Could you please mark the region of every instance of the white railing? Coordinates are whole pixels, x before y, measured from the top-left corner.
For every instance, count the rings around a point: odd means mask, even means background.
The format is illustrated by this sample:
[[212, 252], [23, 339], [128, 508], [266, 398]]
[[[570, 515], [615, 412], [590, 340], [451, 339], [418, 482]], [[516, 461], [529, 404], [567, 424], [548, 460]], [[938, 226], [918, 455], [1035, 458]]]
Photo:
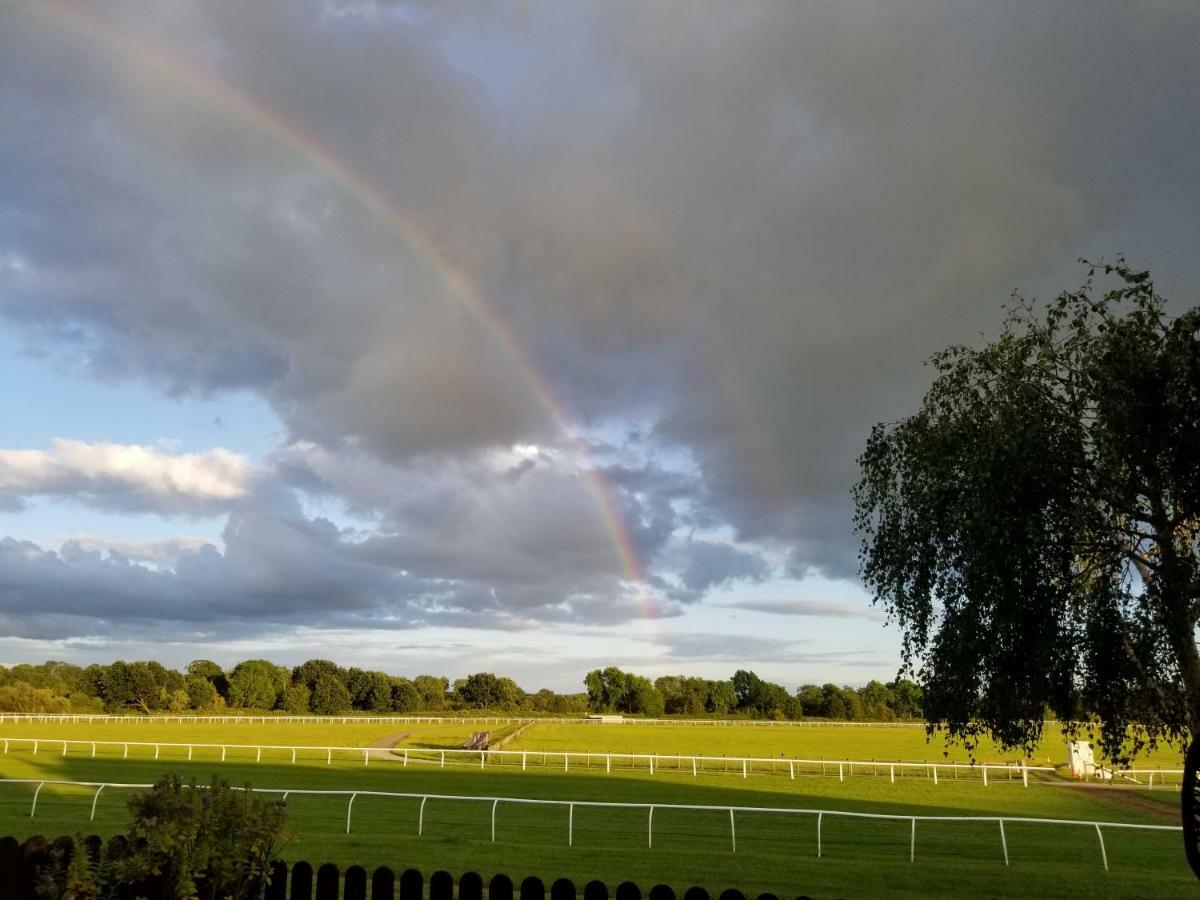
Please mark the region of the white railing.
[[531, 766], [560, 768], [570, 772], [571, 764], [588, 769], [602, 767], [611, 773], [615, 761], [618, 768], [647, 770], [651, 776], [657, 770], [690, 771], [695, 778], [701, 774], [766, 775], [768, 765], [771, 774], [814, 775], [819, 767], [822, 775], [837, 774], [840, 781], [857, 776], [889, 777], [892, 784], [907, 772], [916, 772], [938, 784], [939, 777], [957, 779], [960, 771], [981, 774], [983, 786], [989, 785], [989, 772], [1007, 775], [1007, 781], [1019, 780], [1028, 788], [1030, 772], [1055, 772], [1053, 767], [1000, 762], [967, 764], [874, 760], [780, 758], [536, 750], [483, 750], [419, 748], [387, 748], [183, 742], [127, 741], [18, 737], [2, 737], [3, 753], [9, 753], [11, 745], [30, 745], [35, 756], [43, 746], [60, 750], [65, 757], [70, 746], [89, 748], [94, 758], [99, 747], [123, 747], [122, 758], [128, 758], [130, 748], [154, 748], [154, 759], [159, 759], [162, 748], [186, 750], [190, 761], [196, 749], [221, 751], [220, 761], [226, 761], [228, 750], [255, 752], [255, 762], [262, 762], [262, 751], [290, 752], [292, 765], [297, 762], [299, 752], [325, 755], [326, 764], [332, 764], [335, 752], [344, 760], [347, 755], [361, 756], [364, 766], [373, 758], [399, 762], [406, 767], [410, 762], [435, 764], [443, 768], [449, 764], [487, 765], [519, 764], [523, 772]]
[[469, 716], [324, 716], [206, 715], [140, 715], [20, 713], [0, 712], [0, 722], [73, 723], [115, 722], [123, 724], [175, 724], [192, 723], [215, 724], [268, 724], [275, 723], [328, 725], [333, 724], [494, 724], [529, 723], [544, 721], [579, 721], [575, 720], [549, 720], [525, 717]]
[[[491, 841], [496, 842], [496, 818], [499, 804], [568, 807], [567, 846], [573, 846], [575, 807], [647, 810], [647, 847], [653, 848], [653, 820], [655, 810], [729, 813], [731, 852], [736, 853], [736, 814], [760, 814], [816, 816], [816, 857], [823, 857], [823, 821], [825, 817], [894, 821], [910, 823], [910, 862], [915, 861], [916, 827], [918, 822], [937, 823], [993, 823], [998, 825], [1003, 857], [1006, 867], [1010, 863], [1004, 824], [1027, 824], [1095, 828], [1105, 871], [1109, 867], [1102, 829], [1181, 832], [1181, 826], [1153, 825], [1103, 821], [989, 815], [949, 816], [868, 813], [864, 812], [807, 808], [763, 807], [657, 803], [653, 804], [606, 801], [581, 801], [365, 790], [333, 790], [281, 788], [236, 788], [257, 793], [281, 795], [284, 802], [290, 794], [347, 797], [346, 834], [351, 833], [353, 804], [357, 797], [364, 796], [420, 800], [416, 835], [422, 836], [426, 804], [428, 800], [491, 803]], [[147, 790], [153, 788], [150, 784], [24, 779], [0, 779], [0, 784], [36, 784], [30, 814], [31, 818], [35, 816], [39, 794], [46, 785], [97, 788], [92, 798], [90, 820], [94, 820], [99, 795], [105, 788]]]
[[344, 716], [304, 715], [213, 715], [203, 714], [175, 715], [153, 714], [27, 713], [0, 712], [0, 725], [6, 721], [61, 722], [138, 722], [228, 724], [242, 722], [259, 723], [363, 724], [386, 723], [463, 724], [482, 723], [531, 723], [609, 725], [680, 725], [684, 726], [849, 728], [866, 727], [925, 728], [925, 723], [918, 721], [874, 721], [809, 720], [703, 719], [627, 718], [604, 721], [586, 716], [576, 717], [486, 716], [452, 715], [440, 716], [426, 715], [388, 716], [366, 715]]
[[[1185, 770], [1179, 769], [1155, 768], [1151, 769], [1141, 768], [1115, 769], [1103, 768], [1098, 767], [1096, 771], [1098, 775], [1107, 774], [1113, 779], [1122, 778], [1139, 785], [1143, 783], [1137, 776], [1147, 776], [1146, 785], [1147, 789], [1153, 790], [1155, 775], [1159, 776], [1159, 783], [1161, 787], [1167, 783], [1161, 776], [1170, 775], [1176, 776], [1181, 781]], [[1179, 783], [1173, 786], [1179, 787]]]

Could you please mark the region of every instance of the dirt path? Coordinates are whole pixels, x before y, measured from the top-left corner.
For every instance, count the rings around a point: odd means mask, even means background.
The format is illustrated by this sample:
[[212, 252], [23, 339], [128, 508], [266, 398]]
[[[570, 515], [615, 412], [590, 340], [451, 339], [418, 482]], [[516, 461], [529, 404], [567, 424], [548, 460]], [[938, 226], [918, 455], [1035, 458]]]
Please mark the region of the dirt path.
[[1110, 804], [1116, 809], [1136, 812], [1159, 820], [1164, 824], [1179, 825], [1181, 820], [1178, 802], [1178, 792], [1174, 793], [1174, 803], [1166, 803], [1148, 796], [1145, 788], [1127, 786], [1064, 782], [1054, 786], [1069, 790], [1080, 790], [1090, 792], [1091, 796]]
[[393, 753], [392, 749], [396, 744], [410, 736], [411, 732], [398, 732], [383, 737], [377, 740], [368, 747], [374, 751], [370, 755], [377, 758], [381, 757], [386, 758], [391, 757]]

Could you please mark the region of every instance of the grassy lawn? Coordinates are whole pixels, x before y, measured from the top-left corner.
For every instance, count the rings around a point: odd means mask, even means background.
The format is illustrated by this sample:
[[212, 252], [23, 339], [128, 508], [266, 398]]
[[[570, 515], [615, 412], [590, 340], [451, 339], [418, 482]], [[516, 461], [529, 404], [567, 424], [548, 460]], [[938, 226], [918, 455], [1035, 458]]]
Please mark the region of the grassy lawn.
[[[961, 746], [947, 746], [940, 737], [927, 740], [924, 729], [911, 727], [829, 726], [760, 728], [730, 726], [621, 724], [617, 725], [541, 722], [528, 727], [507, 749], [550, 750], [587, 750], [620, 753], [645, 753], [845, 759], [969, 762], [969, 756]], [[1065, 765], [1067, 754], [1066, 740], [1054, 729], [1048, 731], [1032, 762], [1041, 765]], [[1178, 769], [1183, 762], [1180, 752], [1163, 747], [1142, 754], [1138, 761], [1141, 765]], [[976, 758], [981, 762], [1019, 762], [1020, 751], [1004, 751], [990, 743], [977, 749]]]
[[[422, 837], [416, 836], [419, 800], [359, 796], [354, 802], [352, 834], [345, 834], [347, 797], [292, 796], [288, 799], [292, 836], [283, 854], [291, 859], [434, 869], [556, 878], [653, 883], [797, 895], [873, 896], [882, 893], [917, 896], [1195, 896], [1195, 886], [1174, 833], [1105, 831], [1111, 872], [1103, 871], [1096, 832], [1092, 828], [1012, 824], [1005, 827], [1011, 864], [1006, 868], [995, 823], [917, 823], [915, 863], [908, 862], [911, 823], [823, 818], [823, 858], [817, 859], [815, 816], [741, 813], [736, 818], [736, 853], [732, 849], [728, 811], [655, 811], [653, 848], [647, 847], [647, 810], [575, 808], [573, 846], [567, 847], [567, 808], [500, 804], [491, 843], [491, 802], [428, 800]], [[916, 815], [1004, 815], [1164, 824], [1179, 801], [1177, 791], [1084, 790], [1052, 784], [943, 782], [936, 786], [924, 779], [807, 777], [746, 779], [659, 770], [657, 774], [498, 767], [401, 765], [397, 759], [341, 760], [235, 758], [158, 759], [50, 752], [21, 749], [0, 757], [0, 777], [147, 783], [170, 769], [207, 781], [216, 773], [236, 784], [295, 789], [361, 790], [617, 802], [808, 808]], [[829, 755], [864, 756], [855, 741], [865, 739], [880, 758], [919, 758], [923, 733], [909, 729], [777, 729], [634, 726], [538, 725], [525, 731], [514, 745], [557, 739], [573, 749], [619, 750], [612, 741], [646, 739], [637, 749], [671, 753], [683, 741], [731, 741], [716, 752], [801, 755], [804, 739], [823, 741]], [[476, 726], [361, 724], [81, 724], [11, 728], [7, 722], [0, 735], [79, 738], [248, 743], [366, 745], [404, 730], [412, 743], [461, 742]], [[119, 832], [127, 824], [126, 795], [110, 788], [101, 795], [94, 824], [87, 821], [93, 792], [75, 788], [43, 788], [35, 820], [28, 818], [34, 785], [0, 785], [0, 834]]]

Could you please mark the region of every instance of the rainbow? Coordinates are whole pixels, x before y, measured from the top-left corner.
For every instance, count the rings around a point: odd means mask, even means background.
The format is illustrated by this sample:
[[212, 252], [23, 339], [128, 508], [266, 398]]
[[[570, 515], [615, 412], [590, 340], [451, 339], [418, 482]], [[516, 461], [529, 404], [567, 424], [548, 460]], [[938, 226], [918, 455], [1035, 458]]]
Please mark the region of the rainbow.
[[[23, 7], [87, 42], [99, 45], [113, 60], [152, 75], [158, 88], [167, 85], [183, 96], [205, 104], [239, 121], [242, 125], [268, 137], [318, 169], [358, 205], [373, 216], [433, 271], [453, 298], [485, 328], [515, 366], [535, 398], [568, 440], [586, 456], [586, 449], [572, 433], [569, 418], [546, 378], [542, 376], [516, 335], [471, 274], [448, 257], [431, 234], [386, 197], [368, 178], [295, 122], [234, 85], [154, 45], [134, 39], [87, 13], [82, 4], [77, 6], [58, 0], [28, 0]], [[635, 586], [644, 618], [657, 617], [646, 596], [644, 575], [634, 544], [615, 507], [613, 490], [594, 469], [587, 469], [582, 481], [594, 504], [626, 580]]]

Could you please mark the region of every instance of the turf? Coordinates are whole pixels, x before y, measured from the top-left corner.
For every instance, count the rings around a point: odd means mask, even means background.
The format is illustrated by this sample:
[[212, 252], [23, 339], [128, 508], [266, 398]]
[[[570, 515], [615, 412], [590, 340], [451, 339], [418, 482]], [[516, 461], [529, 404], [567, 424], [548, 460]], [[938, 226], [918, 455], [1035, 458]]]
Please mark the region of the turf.
[[[929, 739], [922, 727], [890, 726], [852, 726], [770, 727], [624, 724], [614, 725], [555, 722], [536, 722], [505, 749], [550, 750], [586, 749], [596, 752], [647, 753], [845, 759], [970, 762], [970, 755], [959, 745], [948, 745], [940, 735]], [[1062, 765], [1067, 757], [1066, 739], [1057, 731], [1048, 731], [1030, 762], [1040, 765]], [[1178, 768], [1183, 763], [1180, 751], [1163, 747], [1139, 755], [1138, 765]], [[1005, 751], [990, 742], [978, 748], [974, 756], [981, 762], [1015, 762], [1021, 759], [1020, 751]]]
[[[417, 837], [418, 800], [358, 796], [354, 803], [352, 834], [345, 835], [346, 798], [293, 796], [289, 798], [291, 838], [283, 853], [287, 858], [434, 869], [556, 878], [670, 884], [678, 890], [697, 883], [715, 891], [729, 886], [793, 896], [963, 896], [1195, 896], [1176, 833], [1104, 832], [1111, 872], [1104, 872], [1094, 828], [1010, 824], [1006, 829], [1011, 866], [1005, 867], [996, 824], [917, 823], [916, 862], [908, 862], [911, 823], [823, 819], [823, 859], [816, 858], [816, 820], [810, 816], [738, 814], [736, 851], [732, 851], [728, 812], [655, 811], [653, 848], [646, 847], [647, 811], [575, 808], [573, 847], [567, 847], [567, 809], [559, 807], [498, 806], [496, 843], [490, 842], [491, 803], [433, 800], [426, 805], [423, 836]], [[735, 778], [664, 770], [648, 773], [540, 769], [522, 772], [506, 767], [401, 765], [398, 759], [351, 761], [248, 759], [166, 759], [79, 755], [21, 749], [0, 757], [0, 775], [7, 778], [148, 782], [164, 771], [177, 770], [205, 782], [214, 775], [260, 787], [386, 791], [604, 801], [837, 809], [916, 815], [996, 814], [1161, 824], [1169, 818], [1179, 795], [1172, 791], [1081, 790], [1044, 784], [942, 782], [938, 787], [923, 779], [784, 777]], [[138, 725], [57, 725], [57, 736], [101, 739], [100, 728], [124, 729], [120, 737], [216, 743], [237, 737], [242, 742], [368, 745], [408, 727], [390, 724]], [[94, 824], [87, 821], [93, 792], [70, 788], [44, 788], [34, 821], [28, 818], [34, 785], [0, 785], [0, 832], [18, 835], [121, 831], [127, 823], [126, 796], [110, 788], [101, 795]], [[590, 745], [601, 751], [606, 729], [579, 725]], [[755, 747], [765, 729], [737, 729]], [[0, 734], [32, 736], [33, 728], [4, 726]], [[908, 752], [907, 745], [890, 747], [892, 759]], [[536, 736], [537, 726], [523, 733], [516, 746]], [[631, 726], [612, 726], [612, 731], [629, 736]], [[659, 741], [677, 739], [669, 732], [657, 731]], [[422, 740], [443, 739], [431, 730]], [[778, 740], [783, 730], [765, 733]]]

